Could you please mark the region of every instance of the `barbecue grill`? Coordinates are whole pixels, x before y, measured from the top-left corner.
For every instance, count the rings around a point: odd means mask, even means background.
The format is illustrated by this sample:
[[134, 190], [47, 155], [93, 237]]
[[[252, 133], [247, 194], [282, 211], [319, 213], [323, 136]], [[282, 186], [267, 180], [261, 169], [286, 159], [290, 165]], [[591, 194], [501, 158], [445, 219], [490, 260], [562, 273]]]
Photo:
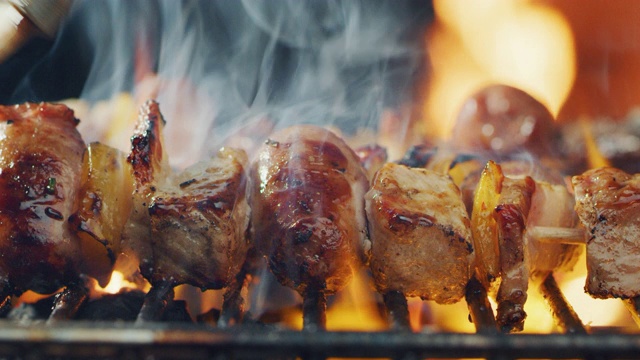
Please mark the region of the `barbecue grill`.
[[[417, 359], [430, 358], [478, 358], [501, 359], [530, 358], [577, 359], [623, 359], [640, 357], [640, 336], [638, 330], [620, 326], [591, 327], [583, 323], [561, 292], [553, 276], [549, 275], [539, 287], [561, 332], [538, 334], [504, 334], [497, 327], [492, 307], [482, 286], [474, 279], [468, 284], [465, 300], [468, 306], [469, 319], [475, 327], [476, 333], [447, 332], [426, 324], [420, 331], [411, 330], [408, 318], [407, 300], [401, 294], [389, 293], [382, 298], [381, 305], [385, 310], [389, 330], [382, 331], [323, 331], [325, 300], [319, 297], [306, 299], [301, 309], [306, 327], [302, 330], [292, 330], [278, 323], [249, 320], [226, 319], [224, 327], [217, 326], [215, 321], [202, 318], [198, 322], [166, 320], [140, 324], [131, 319], [109, 320], [88, 320], [79, 316], [67, 321], [46, 322], [37, 316], [26, 315], [0, 320], [0, 358], [23, 359], [67, 358], [116, 359], [284, 359], [365, 358]], [[84, 35], [65, 31], [67, 42], [55, 43], [55, 53], [49, 53], [53, 43], [40, 39], [33, 41], [5, 65], [5, 89], [0, 89], [0, 101], [11, 102], [31, 100], [34, 96], [40, 100], [58, 100], [79, 95], [88, 73], [92, 54], [78, 54], [80, 66], [59, 55], [73, 52], [71, 44], [87, 44]], [[239, 316], [240, 293], [239, 289], [224, 304], [233, 316]], [[639, 320], [640, 304], [635, 300], [628, 300], [627, 306], [633, 318]], [[286, 59], [296, 46], [295, 42], [277, 47]], [[394, 69], [407, 65], [411, 61], [402, 58], [393, 60]], [[256, 101], [258, 89], [248, 84], [250, 102]], [[275, 87], [287, 82], [274, 76], [268, 85]], [[178, 308], [177, 319], [190, 319]], [[422, 24], [429, 22], [431, 14], [422, 14]], [[354, 69], [354, 79], [359, 79], [361, 69]], [[49, 77], [51, 67], [62, 69]], [[50, 57], [47, 62], [38, 62], [45, 55]], [[64, 73], [74, 73], [74, 77], [64, 78]], [[414, 75], [415, 71], [406, 71], [402, 75]], [[466, 321], [467, 314], [461, 314], [460, 321]], [[353, 119], [347, 116], [341, 121], [346, 123]], [[391, 104], [399, 100], [395, 99], [387, 99]], [[234, 115], [222, 113], [231, 119]], [[152, 69], [159, 64], [151, 63]], [[157, 50], [152, 42], [151, 49]], [[399, 81], [394, 78], [384, 80]]]
[[[540, 287], [562, 332], [550, 334], [504, 334], [498, 330], [486, 293], [480, 283], [472, 279], [467, 287], [466, 298], [470, 314], [469, 319], [476, 326], [476, 333], [463, 333], [445, 332], [426, 326], [417, 332], [411, 331], [406, 320], [406, 302], [399, 298], [385, 300], [389, 321], [389, 330], [377, 332], [351, 331], [293, 330], [274, 324], [247, 321], [223, 328], [205, 322], [191, 323], [166, 321], [140, 324], [129, 321], [100, 321], [72, 320], [47, 324], [42, 320], [2, 320], [0, 334], [0, 356], [4, 358], [20, 358], [35, 359], [46, 358], [137, 359], [141, 358], [168, 359], [273, 359], [376, 358], [411, 359], [436, 358], [457, 358], [524, 359], [528, 358], [575, 359], [617, 359], [636, 358], [640, 352], [640, 338], [635, 331], [621, 327], [586, 328], [564, 297], [552, 276], [548, 276]], [[316, 313], [323, 312], [322, 304], [308, 305], [305, 312], [306, 321], [317, 321]], [[629, 310], [637, 317], [638, 304], [630, 301]]]

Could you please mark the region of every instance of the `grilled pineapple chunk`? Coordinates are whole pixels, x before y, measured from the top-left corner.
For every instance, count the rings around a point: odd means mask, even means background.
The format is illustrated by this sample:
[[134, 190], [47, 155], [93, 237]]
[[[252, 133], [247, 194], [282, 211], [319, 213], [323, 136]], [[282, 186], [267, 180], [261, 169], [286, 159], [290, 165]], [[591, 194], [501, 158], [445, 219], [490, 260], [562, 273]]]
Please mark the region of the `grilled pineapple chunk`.
[[495, 208], [498, 204], [500, 197], [501, 189], [504, 177], [500, 166], [493, 161], [489, 161], [483, 170], [475, 194], [471, 219], [471, 227], [476, 250], [477, 276], [479, 281], [484, 285], [486, 289], [494, 289], [497, 284], [494, 280], [498, 279], [501, 273], [500, 258], [500, 251], [498, 241], [498, 230], [496, 221], [494, 217]]
[[126, 155], [119, 150], [100, 143], [93, 143], [88, 146], [83, 158], [82, 186], [79, 193], [78, 211], [71, 217], [70, 222], [74, 225], [73, 229], [81, 240], [81, 251], [86, 264], [84, 266], [88, 274], [97, 279], [101, 286], [106, 286], [110, 278], [116, 258], [121, 251], [123, 229], [129, 217], [132, 206], [133, 179], [131, 174], [130, 165], [126, 160]]

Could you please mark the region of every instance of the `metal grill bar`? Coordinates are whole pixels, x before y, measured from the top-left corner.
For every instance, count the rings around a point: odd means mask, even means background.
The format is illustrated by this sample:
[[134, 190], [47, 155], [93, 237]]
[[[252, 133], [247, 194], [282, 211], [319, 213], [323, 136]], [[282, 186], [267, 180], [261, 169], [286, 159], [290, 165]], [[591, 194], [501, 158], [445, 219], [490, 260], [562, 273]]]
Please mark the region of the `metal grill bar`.
[[307, 357], [314, 354], [326, 356], [373, 358], [387, 357], [392, 358], [414, 357], [447, 358], [457, 357], [474, 358], [551, 358], [556, 359], [598, 357], [610, 359], [635, 358], [640, 354], [640, 335], [613, 333], [577, 334], [499, 334], [427, 333], [384, 332], [369, 333], [357, 332], [316, 332], [276, 330], [241, 326], [223, 330], [197, 325], [179, 326], [175, 324], [153, 323], [132, 327], [128, 324], [70, 322], [51, 327], [41, 323], [24, 326], [0, 322], [0, 357], [52, 357], [94, 358], [153, 357], [158, 359], [173, 358], [189, 358], [194, 359], [215, 357], [240, 359]]

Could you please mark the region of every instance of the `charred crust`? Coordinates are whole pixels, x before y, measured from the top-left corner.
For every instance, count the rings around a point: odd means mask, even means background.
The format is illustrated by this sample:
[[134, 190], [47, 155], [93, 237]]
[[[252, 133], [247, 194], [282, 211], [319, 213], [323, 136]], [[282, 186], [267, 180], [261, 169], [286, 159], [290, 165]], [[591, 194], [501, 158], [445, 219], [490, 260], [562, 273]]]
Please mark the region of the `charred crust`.
[[454, 168], [458, 164], [474, 160], [479, 159], [478, 155], [462, 153], [464, 154], [458, 154], [451, 163], [449, 167], [450, 170]]
[[309, 241], [313, 235], [313, 231], [310, 229], [305, 229], [307, 230], [297, 231], [296, 233], [293, 237], [293, 244], [296, 245], [303, 244], [309, 242]]
[[185, 188], [194, 183], [197, 181], [195, 178], [193, 178], [188, 180], [187, 180], [179, 184], [180, 189], [181, 188]]
[[466, 242], [467, 248], [468, 253], [470, 254], [474, 252], [474, 250], [473, 246], [471, 242]]
[[498, 307], [496, 320], [502, 332], [507, 333], [521, 331], [523, 330], [525, 320], [527, 315], [523, 308], [522, 304], [513, 302], [508, 300], [506, 300], [499, 303]]
[[51, 207], [46, 207], [44, 211], [45, 215], [47, 215], [49, 218], [60, 221], [64, 220], [64, 216], [57, 210]]
[[401, 160], [396, 163], [410, 167], [424, 167], [436, 153], [436, 149], [432, 148], [425, 144], [419, 144], [411, 147], [405, 154]]

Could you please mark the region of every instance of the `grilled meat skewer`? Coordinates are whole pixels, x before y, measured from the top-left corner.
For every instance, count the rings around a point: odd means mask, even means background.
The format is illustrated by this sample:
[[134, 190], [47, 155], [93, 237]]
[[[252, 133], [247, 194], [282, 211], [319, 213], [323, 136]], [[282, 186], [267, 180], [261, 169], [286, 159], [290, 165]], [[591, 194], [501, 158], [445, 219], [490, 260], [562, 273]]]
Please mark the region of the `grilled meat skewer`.
[[367, 177], [355, 153], [338, 136], [322, 128], [309, 125], [301, 125], [287, 128], [272, 135], [261, 148], [251, 168], [250, 200], [252, 211], [253, 236], [255, 245], [260, 254], [266, 257], [271, 270], [282, 284], [296, 290], [302, 295], [332, 294], [343, 288], [363, 261], [369, 245], [366, 232], [364, 205], [364, 195], [368, 187]]

